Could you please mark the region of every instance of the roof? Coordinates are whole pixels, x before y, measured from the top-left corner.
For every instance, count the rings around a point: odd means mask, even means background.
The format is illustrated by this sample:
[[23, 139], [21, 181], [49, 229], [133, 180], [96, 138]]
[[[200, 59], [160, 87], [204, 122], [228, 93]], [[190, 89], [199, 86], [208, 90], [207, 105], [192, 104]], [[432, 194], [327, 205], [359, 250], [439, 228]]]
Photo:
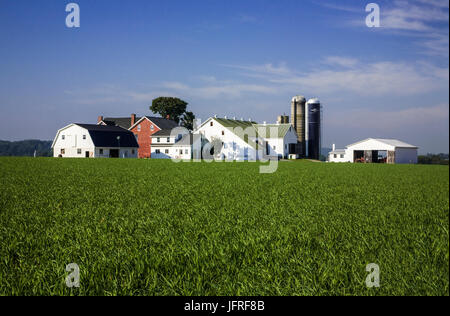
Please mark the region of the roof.
[[[120, 117], [118, 118], [105, 118], [101, 121], [104, 122], [106, 125], [111, 126], [119, 126], [125, 129], [129, 129], [131, 126], [131, 117]], [[136, 120], [138, 120], [141, 118], [136, 117]]]
[[331, 151], [330, 150], [329, 154], [341, 154], [346, 152], [346, 150], [344, 149], [336, 149]]
[[160, 117], [146, 116], [142, 117], [136, 117], [136, 120], [134, 125], [131, 125], [131, 117], [108, 118], [105, 118], [101, 121], [103, 122], [107, 125], [112, 126], [119, 126], [126, 129], [129, 129], [135, 125], [139, 123], [138, 122], [145, 118], [153, 122], [158, 128], [163, 129], [171, 129], [178, 126], [178, 125], [175, 121], [168, 119]]
[[151, 137], [166, 137], [171, 136], [171, 134], [172, 130], [170, 129], [161, 129], [163, 130], [158, 131], [151, 135]]
[[[265, 138], [284, 138], [287, 133], [292, 126], [291, 124], [254, 124], [254, 125], [258, 132], [258, 135]], [[273, 131], [275, 129], [276, 133], [277, 134], [273, 135]]]
[[418, 148], [418, 147], [395, 139], [374, 139], [376, 140], [383, 143], [396, 147], [403, 148]]
[[241, 127], [244, 133], [248, 128], [255, 131], [254, 137], [258, 135], [257, 131], [254, 125], [258, 123], [251, 121], [236, 120], [221, 118], [212, 118], [215, 120], [226, 128], [231, 131], [245, 142], [252, 147], [256, 149], [258, 148], [258, 144], [254, 141], [248, 138], [254, 135], [248, 135], [244, 134], [240, 135], [235, 133], [234, 128]]
[[[132, 132], [118, 126], [99, 125], [75, 123], [75, 124], [87, 130], [93, 142], [95, 147], [129, 147], [138, 148], [139, 146], [133, 133]], [[117, 138], [120, 137], [120, 139]]]
[[174, 144], [174, 146], [191, 146], [193, 143], [193, 134], [191, 133], [187, 134], [185, 134], [179, 141]]
[[151, 121], [155, 124], [161, 129], [172, 129], [179, 126], [175, 121], [168, 119], [160, 117], [156, 117], [146, 116], [144, 117], [148, 119]]
[[392, 146], [398, 148], [406, 148], [417, 149], [418, 147], [401, 141], [396, 139], [389, 139], [373, 138], [369, 138], [349, 145], [346, 146], [349, 147], [354, 146], [356, 145], [370, 140], [374, 140], [380, 142], [389, 146]]

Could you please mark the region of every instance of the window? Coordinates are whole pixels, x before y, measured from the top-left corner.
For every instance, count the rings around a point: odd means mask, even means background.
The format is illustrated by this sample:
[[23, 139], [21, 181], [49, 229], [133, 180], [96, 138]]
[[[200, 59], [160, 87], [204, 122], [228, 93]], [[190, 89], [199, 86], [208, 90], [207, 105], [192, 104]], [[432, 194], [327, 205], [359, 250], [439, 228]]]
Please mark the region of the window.
[[154, 128], [154, 125], [152, 125], [154, 124], [150, 125], [150, 128], [153, 132]]
[[60, 154], [65, 154], [65, 149], [61, 149]]
[[81, 149], [77, 149], [77, 153], [79, 156], [82, 152]]
[[62, 140], [65, 140], [65, 135], [62, 135]]
[[213, 122], [211, 120], [210, 125], [211, 126], [213, 126]]
[[181, 148], [179, 151], [181, 155], [183, 154], [183, 150]]
[[135, 138], [138, 143], [138, 134], [135, 134]]
[[140, 132], [141, 130], [141, 125], [139, 124], [137, 128], [137, 131]]
[[334, 154], [334, 158], [337, 158], [337, 154]]
[[169, 154], [169, 149], [165, 149], [165, 154]]
[[161, 138], [157, 137], [157, 142], [160, 143], [160, 139]]
[[342, 154], [341, 153], [340, 158], [344, 158], [344, 154]]
[[135, 151], [136, 150], [132, 149], [132, 155], [136, 154], [135, 153]]
[[160, 149], [156, 149], [155, 152], [156, 154], [160, 154]]
[[86, 140], [86, 135], [83, 135], [83, 140]]
[[189, 150], [187, 149], [185, 149], [185, 153], [186, 155], [189, 154]]
[[222, 136], [224, 136], [225, 132], [223, 130], [222, 132]]
[[170, 141], [170, 137], [167, 137], [167, 141], [169, 144]]
[[276, 146], [273, 146], [273, 150], [276, 150]]
[[287, 150], [287, 144], [285, 144], [285, 150]]
[[99, 149], [99, 154], [102, 155], [103, 155], [104, 151], [103, 149]]

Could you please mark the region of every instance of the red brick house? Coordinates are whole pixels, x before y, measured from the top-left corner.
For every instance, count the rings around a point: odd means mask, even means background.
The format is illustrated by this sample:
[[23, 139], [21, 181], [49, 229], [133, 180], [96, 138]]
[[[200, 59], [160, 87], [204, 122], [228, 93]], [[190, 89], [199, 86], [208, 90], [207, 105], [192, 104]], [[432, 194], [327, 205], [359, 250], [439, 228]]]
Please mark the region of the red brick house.
[[113, 118], [105, 118], [102, 116], [98, 117], [98, 124], [115, 126], [119, 126], [133, 132], [139, 145], [138, 154], [138, 158], [151, 158], [151, 146], [152, 140], [151, 136], [155, 133], [161, 130], [170, 130], [178, 126], [176, 122], [172, 120], [159, 117], [153, 117], [149, 116], [137, 117], [135, 113], [129, 117]]

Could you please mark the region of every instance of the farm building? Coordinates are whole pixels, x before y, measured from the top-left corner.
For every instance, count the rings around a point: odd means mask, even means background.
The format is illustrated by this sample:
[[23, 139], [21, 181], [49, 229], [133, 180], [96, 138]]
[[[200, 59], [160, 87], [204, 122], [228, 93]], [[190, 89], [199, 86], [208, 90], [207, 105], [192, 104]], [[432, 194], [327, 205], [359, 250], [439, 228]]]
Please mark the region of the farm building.
[[406, 143], [395, 139], [378, 139], [370, 138], [347, 146], [346, 149], [336, 149], [333, 144], [333, 150], [328, 154], [328, 162], [349, 162], [356, 163], [360, 162], [365, 163], [415, 164], [417, 163], [418, 147]]
[[178, 125], [175, 121], [160, 117], [154, 117], [148, 116], [138, 117], [132, 113], [130, 117], [108, 118], [101, 116], [98, 117], [98, 125], [119, 126], [132, 132], [133, 132], [139, 145], [138, 154], [138, 158], [150, 158], [152, 151], [152, 135], [162, 130], [169, 130], [177, 127]]
[[269, 156], [281, 158], [285, 158], [289, 155], [290, 151], [294, 149], [297, 142], [297, 136], [291, 124], [258, 124], [250, 120], [248, 121], [224, 118], [211, 117], [204, 122], [194, 131], [194, 135], [200, 135], [211, 144], [211, 150], [214, 145], [220, 144], [220, 152], [213, 154], [215, 158], [231, 160], [256, 160], [265, 159]]
[[151, 136], [152, 140], [152, 146], [151, 159], [192, 159], [192, 134], [186, 132], [184, 129], [176, 129], [170, 130], [161, 130], [155, 133]]
[[81, 158], [137, 158], [137, 153], [139, 146], [133, 133], [118, 126], [97, 125], [89, 124], [82, 124], [74, 123], [63, 128], [58, 131], [52, 145], [54, 157]]

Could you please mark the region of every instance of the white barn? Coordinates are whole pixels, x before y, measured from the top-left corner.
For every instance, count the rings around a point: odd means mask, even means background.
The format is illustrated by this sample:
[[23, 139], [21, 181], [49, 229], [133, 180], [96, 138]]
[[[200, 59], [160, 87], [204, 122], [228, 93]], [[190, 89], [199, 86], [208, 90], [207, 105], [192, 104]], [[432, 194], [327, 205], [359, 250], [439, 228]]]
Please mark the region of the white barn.
[[138, 145], [135, 137], [132, 132], [117, 126], [110, 126], [73, 123], [59, 130], [56, 135], [52, 145], [53, 153], [53, 157], [80, 158], [137, 158]]
[[257, 160], [266, 159], [268, 155], [286, 159], [292, 149], [291, 145], [297, 143], [297, 136], [291, 124], [258, 124], [250, 120], [248, 121], [232, 119], [212, 117], [203, 122], [194, 132], [195, 135], [200, 135], [212, 145], [216, 144], [220, 144], [220, 153], [213, 156], [217, 159], [236, 160]]
[[370, 138], [363, 140], [347, 146], [346, 149], [335, 149], [333, 144], [333, 150], [328, 154], [328, 162], [349, 162], [353, 163], [357, 162], [374, 163], [409, 164], [416, 164], [418, 160], [418, 147], [395, 139], [379, 139]]

